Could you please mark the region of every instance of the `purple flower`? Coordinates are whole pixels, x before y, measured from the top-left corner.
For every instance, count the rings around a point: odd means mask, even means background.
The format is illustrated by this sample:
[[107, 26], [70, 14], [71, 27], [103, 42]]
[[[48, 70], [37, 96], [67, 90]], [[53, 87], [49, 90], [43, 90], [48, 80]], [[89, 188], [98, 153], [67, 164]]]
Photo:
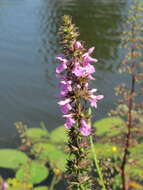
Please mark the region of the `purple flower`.
[[68, 127], [68, 129], [72, 127], [73, 125], [74, 123], [75, 125], [75, 120], [73, 118], [73, 114], [67, 114], [69, 115], [65, 115], [62, 117], [66, 118], [66, 122], [65, 125], [67, 129]]
[[74, 67], [72, 71], [72, 73], [76, 75], [78, 77], [82, 77], [84, 74], [84, 68], [80, 66], [80, 63], [76, 62], [74, 65]]
[[70, 81], [62, 80], [62, 82], [61, 80], [59, 85], [61, 89], [60, 95], [62, 96], [66, 96], [68, 93], [68, 92], [72, 91], [72, 85], [71, 87], [72, 81]]
[[97, 101], [103, 99], [105, 97], [103, 95], [99, 95], [95, 96], [96, 95], [91, 95], [89, 99], [90, 102], [92, 107], [98, 108], [97, 107]]
[[57, 56], [56, 59], [57, 59], [61, 62], [60, 65], [58, 65], [56, 69], [56, 73], [58, 73], [58, 74], [62, 72], [66, 69], [67, 69], [67, 66], [68, 60], [66, 59], [62, 56]]
[[56, 71], [56, 73], [60, 73], [64, 71], [67, 67], [66, 64], [61, 63], [61, 64], [57, 66]]
[[77, 40], [74, 44], [74, 48], [77, 49], [82, 49], [83, 48], [82, 44], [78, 41]]
[[[95, 71], [95, 67], [90, 63], [93, 62], [97, 62], [97, 59], [90, 57], [94, 50], [94, 47], [91, 48], [89, 48], [87, 52], [82, 55], [80, 55], [80, 60], [79, 58], [75, 56], [71, 57], [67, 60], [63, 55], [57, 56], [57, 58], [60, 62], [59, 66], [56, 69], [56, 76], [60, 81], [59, 85], [60, 91], [58, 95], [58, 97], [62, 100], [57, 103], [60, 105], [60, 109], [62, 113], [67, 115], [63, 115], [63, 116], [66, 120], [65, 126], [69, 129], [70, 128], [77, 122], [78, 118], [72, 116], [79, 113], [76, 113], [77, 109], [75, 109], [76, 107], [76, 99], [77, 95], [76, 93], [80, 94], [80, 90], [83, 91], [80, 96], [82, 98], [89, 101], [91, 106], [97, 108], [97, 104], [98, 100], [102, 99], [104, 95], [94, 95], [94, 93], [98, 90], [96, 89], [89, 89], [89, 81], [91, 80], [95, 80], [93, 76], [92, 75]], [[91, 126], [87, 124], [88, 122], [85, 118], [83, 113], [83, 115], [81, 119], [81, 122], [80, 131], [83, 136], [87, 136], [90, 135], [91, 131]], [[76, 41], [71, 48], [71, 51], [80, 52], [84, 52], [84, 48], [82, 44], [78, 41]], [[82, 94], [85, 92], [87, 94]], [[65, 71], [64, 73], [62, 72]]]
[[84, 68], [84, 69], [87, 74], [91, 74], [95, 72], [95, 69], [93, 65], [89, 64], [87, 64]]
[[8, 184], [7, 183], [3, 181], [2, 183], [2, 187], [1, 190], [7, 190]]
[[89, 64], [88, 64], [85, 66], [81, 66], [80, 63], [76, 63], [75, 62], [74, 67], [72, 71], [77, 77], [86, 77], [95, 72], [95, 70], [94, 66], [93, 66]]
[[81, 122], [81, 126], [80, 131], [83, 136], [89, 136], [91, 133], [91, 126], [87, 124], [85, 120], [82, 119]]
[[66, 105], [61, 105], [60, 108], [61, 112], [65, 114], [67, 114], [72, 108], [73, 107], [69, 104], [64, 104]]
[[73, 115], [75, 114], [71, 113], [70, 114], [64, 115], [63, 116], [65, 119], [66, 117], [66, 123], [65, 124], [66, 128], [70, 128], [74, 125], [72, 124], [75, 124], [75, 120], [73, 119]]
[[69, 98], [66, 99], [58, 102], [59, 105], [64, 105], [69, 103], [70, 101], [71, 103], [71, 99]]
[[89, 52], [86, 52], [83, 56], [83, 61], [82, 62], [85, 67], [88, 63], [92, 62], [95, 62], [95, 64], [98, 60], [95, 58], [93, 58], [89, 55], [92, 54], [93, 50], [94, 52], [94, 47], [91, 48], [87, 51]]
[[59, 106], [60, 104], [60, 109], [62, 113], [67, 114], [70, 109], [71, 111], [72, 107], [69, 103], [70, 103], [71, 99], [68, 98], [68, 99], [63, 100], [58, 102]]

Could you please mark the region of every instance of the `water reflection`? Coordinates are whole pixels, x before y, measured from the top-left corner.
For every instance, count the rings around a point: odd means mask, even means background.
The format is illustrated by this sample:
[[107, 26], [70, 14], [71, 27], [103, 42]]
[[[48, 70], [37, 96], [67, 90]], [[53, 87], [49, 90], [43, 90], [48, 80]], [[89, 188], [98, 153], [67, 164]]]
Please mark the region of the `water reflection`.
[[[102, 116], [113, 106], [113, 102], [115, 99], [114, 95], [113, 88], [118, 84], [122, 77], [118, 76], [114, 73], [112, 73], [115, 69], [120, 59], [120, 53], [119, 49], [120, 39], [120, 35], [122, 28], [122, 23], [125, 13], [127, 1], [113, 1], [106, 0], [102, 1], [96, 0], [83, 0], [75, 1], [77, 0], [61, 1], [55, 1], [50, 2], [49, 0], [46, 5], [44, 1], [42, 12], [41, 23], [41, 40], [42, 42], [41, 49], [43, 60], [48, 66], [47, 72], [46, 74], [48, 83], [51, 87], [56, 85], [55, 80], [53, 80], [53, 73], [55, 69], [55, 61], [54, 57], [60, 50], [57, 39], [58, 28], [60, 24], [60, 20], [62, 15], [67, 14], [72, 15], [75, 24], [79, 27], [81, 35], [80, 38], [87, 42], [89, 46], [96, 46], [96, 51], [95, 56], [99, 58], [99, 63], [95, 66], [98, 68], [98, 72], [96, 75], [96, 79], [97, 79], [93, 85], [96, 85], [106, 96], [105, 102], [103, 107], [96, 111], [96, 115], [98, 118]], [[110, 85], [110, 90], [108, 89]]]
[[[119, 56], [118, 48], [120, 43], [120, 35], [122, 28], [122, 23], [125, 12], [127, 1], [113, 1], [106, 0], [102, 1], [96, 0], [83, 0], [75, 1], [77, 0], [68, 1], [64, 1], [58, 2], [60, 1], [48, 1], [45, 6], [45, 0], [41, 12], [41, 20], [42, 46], [41, 50], [43, 54], [43, 61], [49, 64], [55, 62], [52, 58], [57, 52], [59, 48], [57, 40], [57, 36], [58, 28], [61, 16], [65, 14], [68, 14], [73, 16], [74, 21], [79, 28], [81, 34], [80, 38], [87, 42], [89, 46], [95, 46], [97, 47], [96, 51], [96, 55], [99, 57], [100, 61], [98, 68], [112, 70], [115, 65], [114, 63]], [[48, 56], [50, 52], [50, 58]]]
[[50, 130], [56, 126], [63, 123], [55, 98], [53, 94], [57, 92], [55, 87], [57, 82], [54, 76], [54, 71], [56, 66], [55, 61], [55, 55], [59, 53], [61, 48], [58, 42], [58, 29], [60, 25], [61, 15], [68, 14], [72, 15], [75, 23], [79, 27], [81, 35], [80, 38], [86, 41], [89, 46], [96, 45], [96, 51], [95, 55], [100, 60], [98, 66], [98, 71], [96, 75], [96, 85], [106, 97], [104, 101], [96, 113], [97, 117], [103, 116], [113, 105], [113, 101], [115, 98], [112, 89], [122, 78], [111, 72], [120, 58], [120, 53], [118, 49], [120, 42], [119, 38], [122, 25], [122, 21], [125, 11], [127, 1], [116, 0], [32, 0], [12, 0], [0, 0], [0, 20], [1, 24], [0, 31], [0, 85], [1, 89], [0, 96], [0, 105], [1, 103], [0, 116], [1, 134], [4, 135], [10, 135], [15, 133], [14, 127], [11, 126], [16, 120], [21, 120], [33, 126], [37, 126], [42, 119], [47, 125]]
[[81, 39], [87, 41], [89, 45], [95, 45], [96, 47], [96, 54], [99, 58], [100, 59], [102, 64], [98, 65], [102, 69], [108, 68], [110, 65], [110, 69], [113, 65], [113, 62], [118, 59], [116, 58], [119, 56], [118, 51], [118, 46], [120, 42], [120, 40], [119, 40], [122, 24], [122, 19], [124, 14], [124, 10], [126, 6], [127, 1], [117, 1], [111, 0], [113, 1], [106, 0], [102, 1], [96, 0], [81, 0], [77, 1], [75, 0], [70, 4], [71, 9], [69, 9], [69, 4], [67, 4], [64, 10], [64, 12], [73, 15], [76, 25], [79, 26], [81, 35]]

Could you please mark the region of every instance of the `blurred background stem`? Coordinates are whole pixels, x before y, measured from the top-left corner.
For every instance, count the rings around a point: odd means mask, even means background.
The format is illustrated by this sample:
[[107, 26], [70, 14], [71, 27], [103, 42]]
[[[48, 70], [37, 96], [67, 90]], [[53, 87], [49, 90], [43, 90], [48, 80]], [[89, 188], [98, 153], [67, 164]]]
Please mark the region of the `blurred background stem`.
[[94, 160], [95, 165], [97, 170], [98, 176], [99, 174], [100, 183], [102, 187], [102, 190], [106, 190], [106, 187], [105, 186], [103, 177], [101, 169], [99, 165], [98, 161], [94, 147], [93, 140], [92, 136], [90, 136], [90, 140], [91, 148]]

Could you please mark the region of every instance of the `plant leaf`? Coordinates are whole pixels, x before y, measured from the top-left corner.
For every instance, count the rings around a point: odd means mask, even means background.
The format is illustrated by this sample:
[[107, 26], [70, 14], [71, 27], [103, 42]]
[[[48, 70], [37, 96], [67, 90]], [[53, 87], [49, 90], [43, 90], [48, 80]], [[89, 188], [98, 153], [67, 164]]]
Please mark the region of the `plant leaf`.
[[37, 159], [39, 159], [39, 160], [47, 162], [48, 161], [52, 168], [57, 168], [61, 170], [62, 172], [65, 171], [65, 168], [67, 155], [63, 152], [57, 148], [58, 147], [51, 144], [43, 143], [38, 143], [34, 145], [32, 151], [33, 149], [33, 153], [34, 151], [36, 155], [37, 153]]
[[94, 127], [96, 131], [96, 135], [99, 136], [110, 137], [115, 136], [122, 133], [126, 131], [125, 122], [119, 117], [109, 117], [102, 119], [97, 121], [97, 122], [94, 123]]
[[38, 141], [44, 138], [46, 138], [46, 140], [49, 136], [49, 132], [47, 130], [39, 128], [30, 128], [26, 130], [25, 135], [26, 137], [31, 139], [31, 140], [35, 142], [36, 141]]
[[28, 184], [36, 184], [41, 182], [45, 179], [46, 179], [49, 173], [47, 168], [43, 165], [42, 165], [39, 163], [35, 161], [32, 161], [28, 163], [27, 164], [22, 166], [17, 172], [16, 175], [16, 179], [21, 182], [26, 182]]
[[[96, 143], [95, 145], [94, 143], [94, 147], [97, 157], [100, 158], [104, 158], [115, 157], [119, 156], [121, 152], [120, 151], [119, 147], [117, 147], [117, 145], [107, 143], [105, 144]], [[93, 157], [92, 152], [90, 149], [90, 156]]]
[[63, 143], [66, 143], [67, 141], [67, 135], [66, 131], [65, 126], [61, 126], [55, 129], [51, 132], [50, 137], [51, 142], [56, 143], [61, 143], [59, 144]]
[[32, 190], [48, 190], [48, 187], [46, 186], [42, 186], [38, 187], [36, 187]]
[[12, 149], [0, 149], [0, 167], [5, 168], [13, 169], [17, 169], [22, 165], [26, 163], [27, 163], [27, 162], [29, 159], [26, 154], [20, 151]]

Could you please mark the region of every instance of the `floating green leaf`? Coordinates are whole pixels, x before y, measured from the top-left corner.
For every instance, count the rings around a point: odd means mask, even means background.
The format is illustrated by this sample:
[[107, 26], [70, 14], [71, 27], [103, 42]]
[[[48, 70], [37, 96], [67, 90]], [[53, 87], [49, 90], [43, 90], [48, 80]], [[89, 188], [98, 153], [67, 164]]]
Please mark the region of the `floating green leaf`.
[[[115, 145], [107, 143], [105, 144], [96, 143], [94, 146], [94, 148], [98, 158], [103, 158], [114, 157], [118, 157], [116, 156], [120, 155], [120, 149]], [[90, 154], [91, 158], [93, 156], [90, 150]]]
[[48, 138], [49, 134], [49, 133], [46, 129], [38, 128], [30, 128], [26, 130], [25, 135], [28, 139], [29, 138], [34, 141], [37, 141], [43, 138]]
[[43, 143], [38, 143], [33, 146], [33, 152], [37, 153], [38, 152], [37, 156], [37, 160], [38, 158], [39, 160], [47, 162], [48, 161], [52, 168], [57, 168], [61, 170], [61, 171], [65, 171], [66, 160], [67, 156], [65, 153], [58, 149], [58, 147], [51, 144]]
[[24, 182], [22, 182], [22, 183], [15, 178], [8, 178], [7, 180], [8, 186], [8, 190], [32, 190], [33, 189], [33, 185], [32, 184], [28, 184]]
[[32, 161], [28, 163], [27, 164], [22, 166], [17, 172], [16, 175], [16, 179], [21, 182], [25, 182], [29, 184], [36, 184], [41, 182], [45, 179], [46, 179], [49, 173], [47, 168], [43, 165], [42, 165], [39, 163], [35, 161]]
[[30, 159], [27, 156], [27, 155], [20, 151], [12, 149], [0, 149], [0, 167], [5, 168], [13, 169], [17, 169], [23, 164], [28, 163], [26, 162]]
[[37, 187], [32, 190], [48, 190], [48, 187], [44, 186], [39, 186], [41, 187]]
[[125, 132], [126, 128], [125, 126], [125, 122], [119, 117], [109, 117], [102, 119], [94, 123], [94, 127], [96, 130], [96, 135], [99, 136], [103, 136], [110, 137], [115, 136], [124, 132]]
[[137, 165], [133, 165], [129, 164], [131, 165], [128, 164], [126, 167], [126, 172], [131, 176], [132, 176], [133, 179], [140, 180], [138, 179], [143, 180], [143, 171], [142, 167], [141, 167]]
[[56, 143], [61, 143], [59, 144], [63, 143], [66, 143], [67, 141], [67, 134], [66, 130], [64, 126], [61, 126], [55, 129], [51, 132], [50, 137], [51, 142]]

